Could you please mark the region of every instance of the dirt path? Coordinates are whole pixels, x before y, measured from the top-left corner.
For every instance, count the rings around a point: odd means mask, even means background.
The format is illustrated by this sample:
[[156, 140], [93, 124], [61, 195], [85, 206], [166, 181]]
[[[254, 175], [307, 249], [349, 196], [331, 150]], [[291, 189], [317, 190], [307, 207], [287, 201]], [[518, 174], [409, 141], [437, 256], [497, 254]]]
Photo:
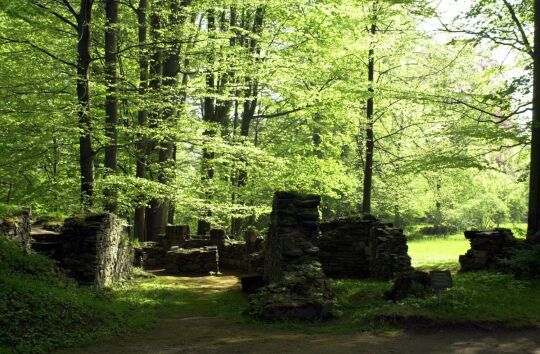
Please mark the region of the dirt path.
[[[227, 353], [357, 353], [383, 354], [396, 353], [409, 353], [413, 354], [430, 353], [489, 354], [493, 353], [540, 354], [540, 330], [515, 331], [501, 330], [492, 331], [462, 330], [446, 330], [429, 333], [405, 333], [394, 335], [379, 335], [362, 333], [345, 335], [313, 335], [292, 331], [263, 328], [251, 328], [245, 324], [228, 321], [220, 318], [202, 317], [166, 318], [161, 320], [158, 327], [143, 334], [110, 339], [100, 344], [82, 348], [72, 348], [58, 352], [58, 354], [85, 353], [107, 354], [112, 353], [148, 354]], [[178, 278], [178, 281], [188, 281], [209, 291], [220, 291], [239, 285], [235, 277], [223, 277], [217, 285], [214, 278]]]

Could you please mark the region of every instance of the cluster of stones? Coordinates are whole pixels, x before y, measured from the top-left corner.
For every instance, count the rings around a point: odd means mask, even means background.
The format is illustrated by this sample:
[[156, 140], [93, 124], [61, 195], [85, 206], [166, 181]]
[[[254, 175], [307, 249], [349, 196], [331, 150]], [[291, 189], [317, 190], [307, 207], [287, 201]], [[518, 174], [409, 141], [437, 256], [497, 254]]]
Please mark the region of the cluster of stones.
[[383, 223], [369, 215], [361, 217], [344, 218], [321, 224], [322, 237], [320, 243], [320, 256], [323, 269], [326, 275], [335, 278], [372, 278], [392, 279], [396, 274], [411, 271], [411, 260], [408, 254], [408, 249], [406, 237], [400, 229], [392, 228], [390, 224]]
[[507, 229], [496, 229], [492, 231], [466, 231], [465, 236], [470, 242], [471, 247], [466, 254], [459, 257], [459, 261], [461, 266], [461, 271], [465, 272], [470, 271], [479, 271], [483, 270], [495, 272], [505, 270], [504, 260], [508, 260], [512, 255], [513, 252], [519, 244], [519, 240], [514, 237], [512, 231]]
[[180, 248], [177, 246], [173, 246], [167, 253], [165, 263], [167, 272], [173, 274], [183, 273], [187, 274], [202, 275], [215, 274], [219, 273], [219, 256], [217, 246], [209, 246], [201, 248], [189, 248], [191, 249]]
[[265, 260], [264, 269], [264, 279], [267, 285], [254, 294], [250, 296], [248, 312], [255, 317], [265, 320], [311, 320], [324, 319], [332, 316], [333, 310], [333, 294], [329, 281], [324, 274], [318, 256], [319, 251], [318, 244], [320, 237], [318, 207], [320, 203], [320, 196], [304, 196], [296, 193], [278, 192], [274, 196], [270, 227], [264, 249]]
[[260, 259], [255, 255], [260, 253], [262, 245], [262, 238], [257, 237], [253, 232], [246, 232], [245, 241], [233, 240], [228, 239], [224, 230], [212, 229], [208, 236], [190, 236], [188, 226], [167, 226], [167, 235], [157, 242], [144, 242], [135, 248], [136, 265], [147, 268], [165, 268], [168, 273], [175, 274], [205, 275], [218, 273], [220, 266], [245, 272], [260, 268]]

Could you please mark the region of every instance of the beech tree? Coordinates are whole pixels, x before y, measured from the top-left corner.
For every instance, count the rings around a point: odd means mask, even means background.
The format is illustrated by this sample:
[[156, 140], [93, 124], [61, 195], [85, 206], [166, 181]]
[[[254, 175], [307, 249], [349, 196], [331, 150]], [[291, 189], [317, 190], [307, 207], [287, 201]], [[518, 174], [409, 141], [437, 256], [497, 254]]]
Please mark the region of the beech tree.
[[[515, 153], [527, 142], [518, 118], [527, 107], [514, 91], [501, 100], [505, 87], [525, 92], [526, 78], [504, 85], [496, 75], [495, 66], [487, 65], [482, 51], [469, 43], [460, 49], [458, 40], [444, 47], [420, 28], [418, 17], [431, 16], [423, 1], [343, 1], [339, 2], [256, 0], [245, 3], [170, 0], [150, 1], [5, 1], [0, 8], [0, 96], [2, 119], [0, 133], [0, 192], [4, 201], [34, 204], [36, 210], [70, 213], [84, 209], [91, 211], [113, 210], [134, 224], [134, 236], [140, 240], [155, 240], [165, 233], [167, 223], [184, 223], [204, 234], [211, 227], [227, 228], [237, 238], [248, 227], [264, 228], [274, 190], [291, 189], [322, 195], [323, 218], [354, 214], [363, 203], [363, 211], [402, 221], [429, 219], [439, 204], [440, 223], [455, 222], [458, 199], [471, 206], [479, 199], [457, 180], [489, 175], [475, 171], [497, 169], [502, 173], [516, 175], [514, 190], [521, 190], [523, 159], [498, 152], [502, 146]], [[512, 201], [514, 215], [521, 214], [520, 198], [506, 190], [499, 193]], [[525, 8], [512, 3], [516, 18], [529, 23]], [[502, 117], [487, 109], [490, 104], [502, 112]], [[520, 38], [517, 49], [527, 51]], [[523, 31], [530, 37], [530, 27], [524, 24]], [[462, 195], [447, 196], [458, 189]], [[419, 198], [410, 198], [413, 189]]]

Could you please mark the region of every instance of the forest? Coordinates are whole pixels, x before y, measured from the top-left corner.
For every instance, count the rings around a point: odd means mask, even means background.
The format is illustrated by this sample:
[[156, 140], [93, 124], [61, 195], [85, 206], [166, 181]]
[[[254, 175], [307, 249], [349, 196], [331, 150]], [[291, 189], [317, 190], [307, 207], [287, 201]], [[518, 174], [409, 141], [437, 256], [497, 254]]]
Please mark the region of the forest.
[[[0, 322], [0, 350], [28, 353], [93, 343], [105, 337], [154, 327], [168, 311], [186, 319], [200, 315], [245, 322], [245, 310], [260, 321], [262, 304], [276, 298], [272, 284], [286, 281], [288, 272], [318, 286], [332, 278], [334, 288], [314, 291], [336, 308], [331, 324], [254, 325], [262, 339], [266, 330], [311, 332], [330, 337], [350, 326], [367, 331], [426, 316], [435, 323], [495, 323], [498, 331], [503, 322], [539, 326], [539, 281], [522, 279], [540, 276], [540, 58], [540, 0], [0, 0], [0, 232], [22, 241], [22, 252], [0, 236], [0, 310], [10, 315]], [[67, 256], [76, 247], [67, 242], [98, 227], [96, 241], [104, 231], [118, 250], [135, 248], [135, 266], [126, 282], [109, 286], [106, 266], [90, 288], [73, 284], [61, 274], [86, 276], [87, 255]], [[447, 292], [449, 300], [438, 308], [434, 293], [418, 295], [399, 303], [379, 299], [391, 281], [405, 269], [418, 281], [414, 272], [451, 271], [454, 283]], [[181, 274], [183, 265], [214, 275], [222, 273], [212, 267], [217, 256], [221, 268], [244, 266], [247, 273], [259, 273], [267, 284], [259, 300], [240, 294], [238, 273], [202, 278], [211, 285], [202, 285], [189, 278], [171, 276], [170, 263]], [[540, 349], [540, 336], [528, 335], [532, 348], [513, 348], [522, 353]], [[121, 258], [133, 257], [125, 253], [111, 267], [111, 280], [124, 271]], [[212, 352], [209, 347], [183, 347], [175, 342], [177, 352]], [[49, 306], [71, 309], [72, 316], [44, 310]], [[502, 288], [512, 289], [506, 297], [489, 296]], [[117, 347], [95, 348], [98, 352], [121, 352]], [[227, 327], [204, 319], [202, 327]], [[336, 258], [344, 261], [353, 256], [352, 265], [336, 265]], [[175, 330], [186, 331], [190, 324], [175, 323]], [[305, 225], [316, 222], [317, 236]], [[252, 352], [276, 352], [276, 348], [262, 348]], [[94, 334], [86, 333], [93, 322], [98, 328]], [[379, 235], [395, 237], [385, 245]], [[236, 334], [249, 330], [235, 323]], [[191, 254], [191, 249], [204, 249], [199, 257]], [[223, 352], [238, 352], [243, 348], [229, 347]], [[258, 264], [250, 255], [264, 254]], [[43, 323], [51, 323], [51, 332], [44, 331]], [[387, 346], [369, 352], [389, 352]]]

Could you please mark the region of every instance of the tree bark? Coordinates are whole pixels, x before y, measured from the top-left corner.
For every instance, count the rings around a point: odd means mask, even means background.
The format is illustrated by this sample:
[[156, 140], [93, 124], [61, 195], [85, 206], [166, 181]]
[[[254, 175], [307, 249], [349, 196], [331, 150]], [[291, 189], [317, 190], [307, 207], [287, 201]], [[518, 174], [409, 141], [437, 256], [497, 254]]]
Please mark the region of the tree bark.
[[362, 212], [367, 214], [371, 213], [372, 182], [373, 176], [374, 135], [373, 127], [374, 113], [374, 86], [375, 64], [375, 52], [374, 48], [375, 44], [375, 37], [377, 29], [376, 22], [376, 6], [377, 2], [375, 0], [373, 11], [373, 19], [370, 31], [371, 39], [368, 62], [368, 87], [367, 114], [366, 143], [366, 149], [364, 170], [363, 191]]
[[[245, 138], [249, 137], [251, 124], [254, 118], [258, 103], [259, 85], [258, 81], [246, 75], [245, 82], [247, 87], [244, 93], [245, 99], [241, 116], [240, 131], [240, 135]], [[251, 31], [255, 35], [248, 41], [244, 42], [246, 47], [253, 56], [255, 61], [259, 60], [256, 56], [260, 54], [260, 44], [258, 38], [263, 35], [264, 13], [264, 7], [260, 6], [255, 11], [253, 19], [253, 27], [244, 29]], [[238, 217], [233, 217], [231, 223], [231, 234], [234, 239], [239, 236], [244, 218]], [[248, 178], [246, 169], [241, 169], [236, 172], [236, 180], [235, 178], [236, 187], [241, 188], [245, 186]], [[233, 203], [237, 199], [237, 195], [233, 194]], [[246, 27], [247, 22], [244, 18], [242, 21]], [[243, 41], [239, 40], [240, 44]]]
[[[176, 105], [179, 100], [178, 88], [179, 84], [181, 41], [173, 40], [164, 54], [163, 81], [163, 86], [167, 88], [167, 91], [165, 99], [166, 103], [161, 122], [165, 127], [172, 126], [168, 121], [175, 119], [177, 109]], [[171, 137], [166, 137], [159, 143], [158, 172], [158, 180], [161, 184], [168, 185], [174, 180], [174, 154], [175, 144]], [[176, 32], [184, 23], [186, 19], [185, 8], [190, 5], [191, 1], [187, 0], [182, 1], [174, 0], [171, 4], [168, 27]], [[155, 212], [156, 218], [154, 227], [161, 234], [165, 234], [167, 223], [170, 220], [169, 213], [172, 203], [170, 199], [160, 201]], [[175, 34], [176, 39], [179, 34]]]
[[[146, 46], [147, 36], [147, 22], [148, 0], [140, 0], [137, 11], [138, 25], [138, 42], [140, 46], [139, 55], [139, 95], [142, 103], [148, 87], [149, 74], [148, 49]], [[143, 133], [139, 138], [137, 148], [136, 177], [143, 179], [145, 178], [147, 157], [146, 153], [147, 145], [147, 140]], [[134, 233], [135, 238], [144, 241], [146, 240], [145, 223], [145, 207], [140, 205], [135, 208]], [[147, 112], [145, 108], [140, 108], [138, 114], [138, 125], [143, 128], [147, 126]]]
[[[105, 30], [105, 78], [107, 89], [105, 104], [106, 119], [105, 124], [105, 134], [107, 138], [107, 144], [105, 151], [104, 165], [106, 169], [106, 174], [113, 174], [117, 171], [118, 155], [118, 132], [117, 128], [118, 122], [118, 111], [117, 90], [118, 76], [117, 72], [118, 58], [118, 41], [117, 37], [118, 11], [118, 0], [105, 0], [106, 25]], [[111, 212], [116, 212], [116, 195], [114, 190], [107, 189], [105, 194], [104, 209]]]
[[534, 0], [534, 42], [533, 59], [534, 63], [533, 84], [533, 111], [531, 139], [530, 183], [529, 200], [528, 225], [528, 237], [531, 238], [540, 231], [540, 101], [540, 18], [540, 0]]
[[[150, 70], [149, 85], [153, 95], [157, 97], [157, 93], [161, 91], [163, 71], [163, 49], [160, 43], [161, 39], [162, 20], [160, 13], [161, 0], [153, 3], [151, 16], [150, 20], [152, 37], [154, 44], [152, 50], [152, 56], [150, 62]], [[162, 210], [160, 206], [161, 202], [157, 198], [153, 198], [150, 202], [150, 207], [146, 209], [146, 228], [147, 240], [152, 241], [156, 241], [161, 232], [162, 221], [163, 215], [161, 214]], [[158, 122], [161, 118], [161, 107], [154, 107], [152, 112], [149, 116], [149, 126], [154, 129], [158, 129]], [[157, 141], [148, 141], [147, 148], [147, 154], [149, 161], [153, 150], [157, 145]]]
[[79, 139], [80, 153], [79, 160], [80, 164], [81, 190], [81, 199], [84, 210], [89, 210], [92, 205], [92, 200], [94, 192], [94, 154], [92, 138], [92, 120], [90, 114], [89, 73], [89, 69], [91, 61], [90, 51], [91, 35], [91, 19], [93, 0], [80, 0], [80, 11], [77, 17], [78, 46], [77, 47], [77, 88], [78, 110], [80, 134]]
[[[216, 123], [216, 100], [213, 96], [216, 91], [216, 75], [211, 68], [206, 74], [206, 88], [208, 95], [204, 100], [203, 121], [210, 123]], [[202, 163], [203, 185], [214, 178], [214, 171], [210, 161], [214, 158], [214, 153], [207, 148], [203, 149]], [[206, 208], [201, 211], [197, 226], [197, 235], [207, 235], [211, 227], [210, 223], [205, 219], [211, 215], [211, 211]], [[207, 12], [207, 27], [210, 38], [212, 38], [216, 29], [215, 16], [215, 11], [212, 9]], [[207, 129], [203, 134], [210, 137], [215, 135], [214, 129]], [[214, 58], [213, 48], [208, 56], [208, 62], [213, 64]], [[206, 190], [205, 193], [205, 199], [209, 200], [211, 196]]]

